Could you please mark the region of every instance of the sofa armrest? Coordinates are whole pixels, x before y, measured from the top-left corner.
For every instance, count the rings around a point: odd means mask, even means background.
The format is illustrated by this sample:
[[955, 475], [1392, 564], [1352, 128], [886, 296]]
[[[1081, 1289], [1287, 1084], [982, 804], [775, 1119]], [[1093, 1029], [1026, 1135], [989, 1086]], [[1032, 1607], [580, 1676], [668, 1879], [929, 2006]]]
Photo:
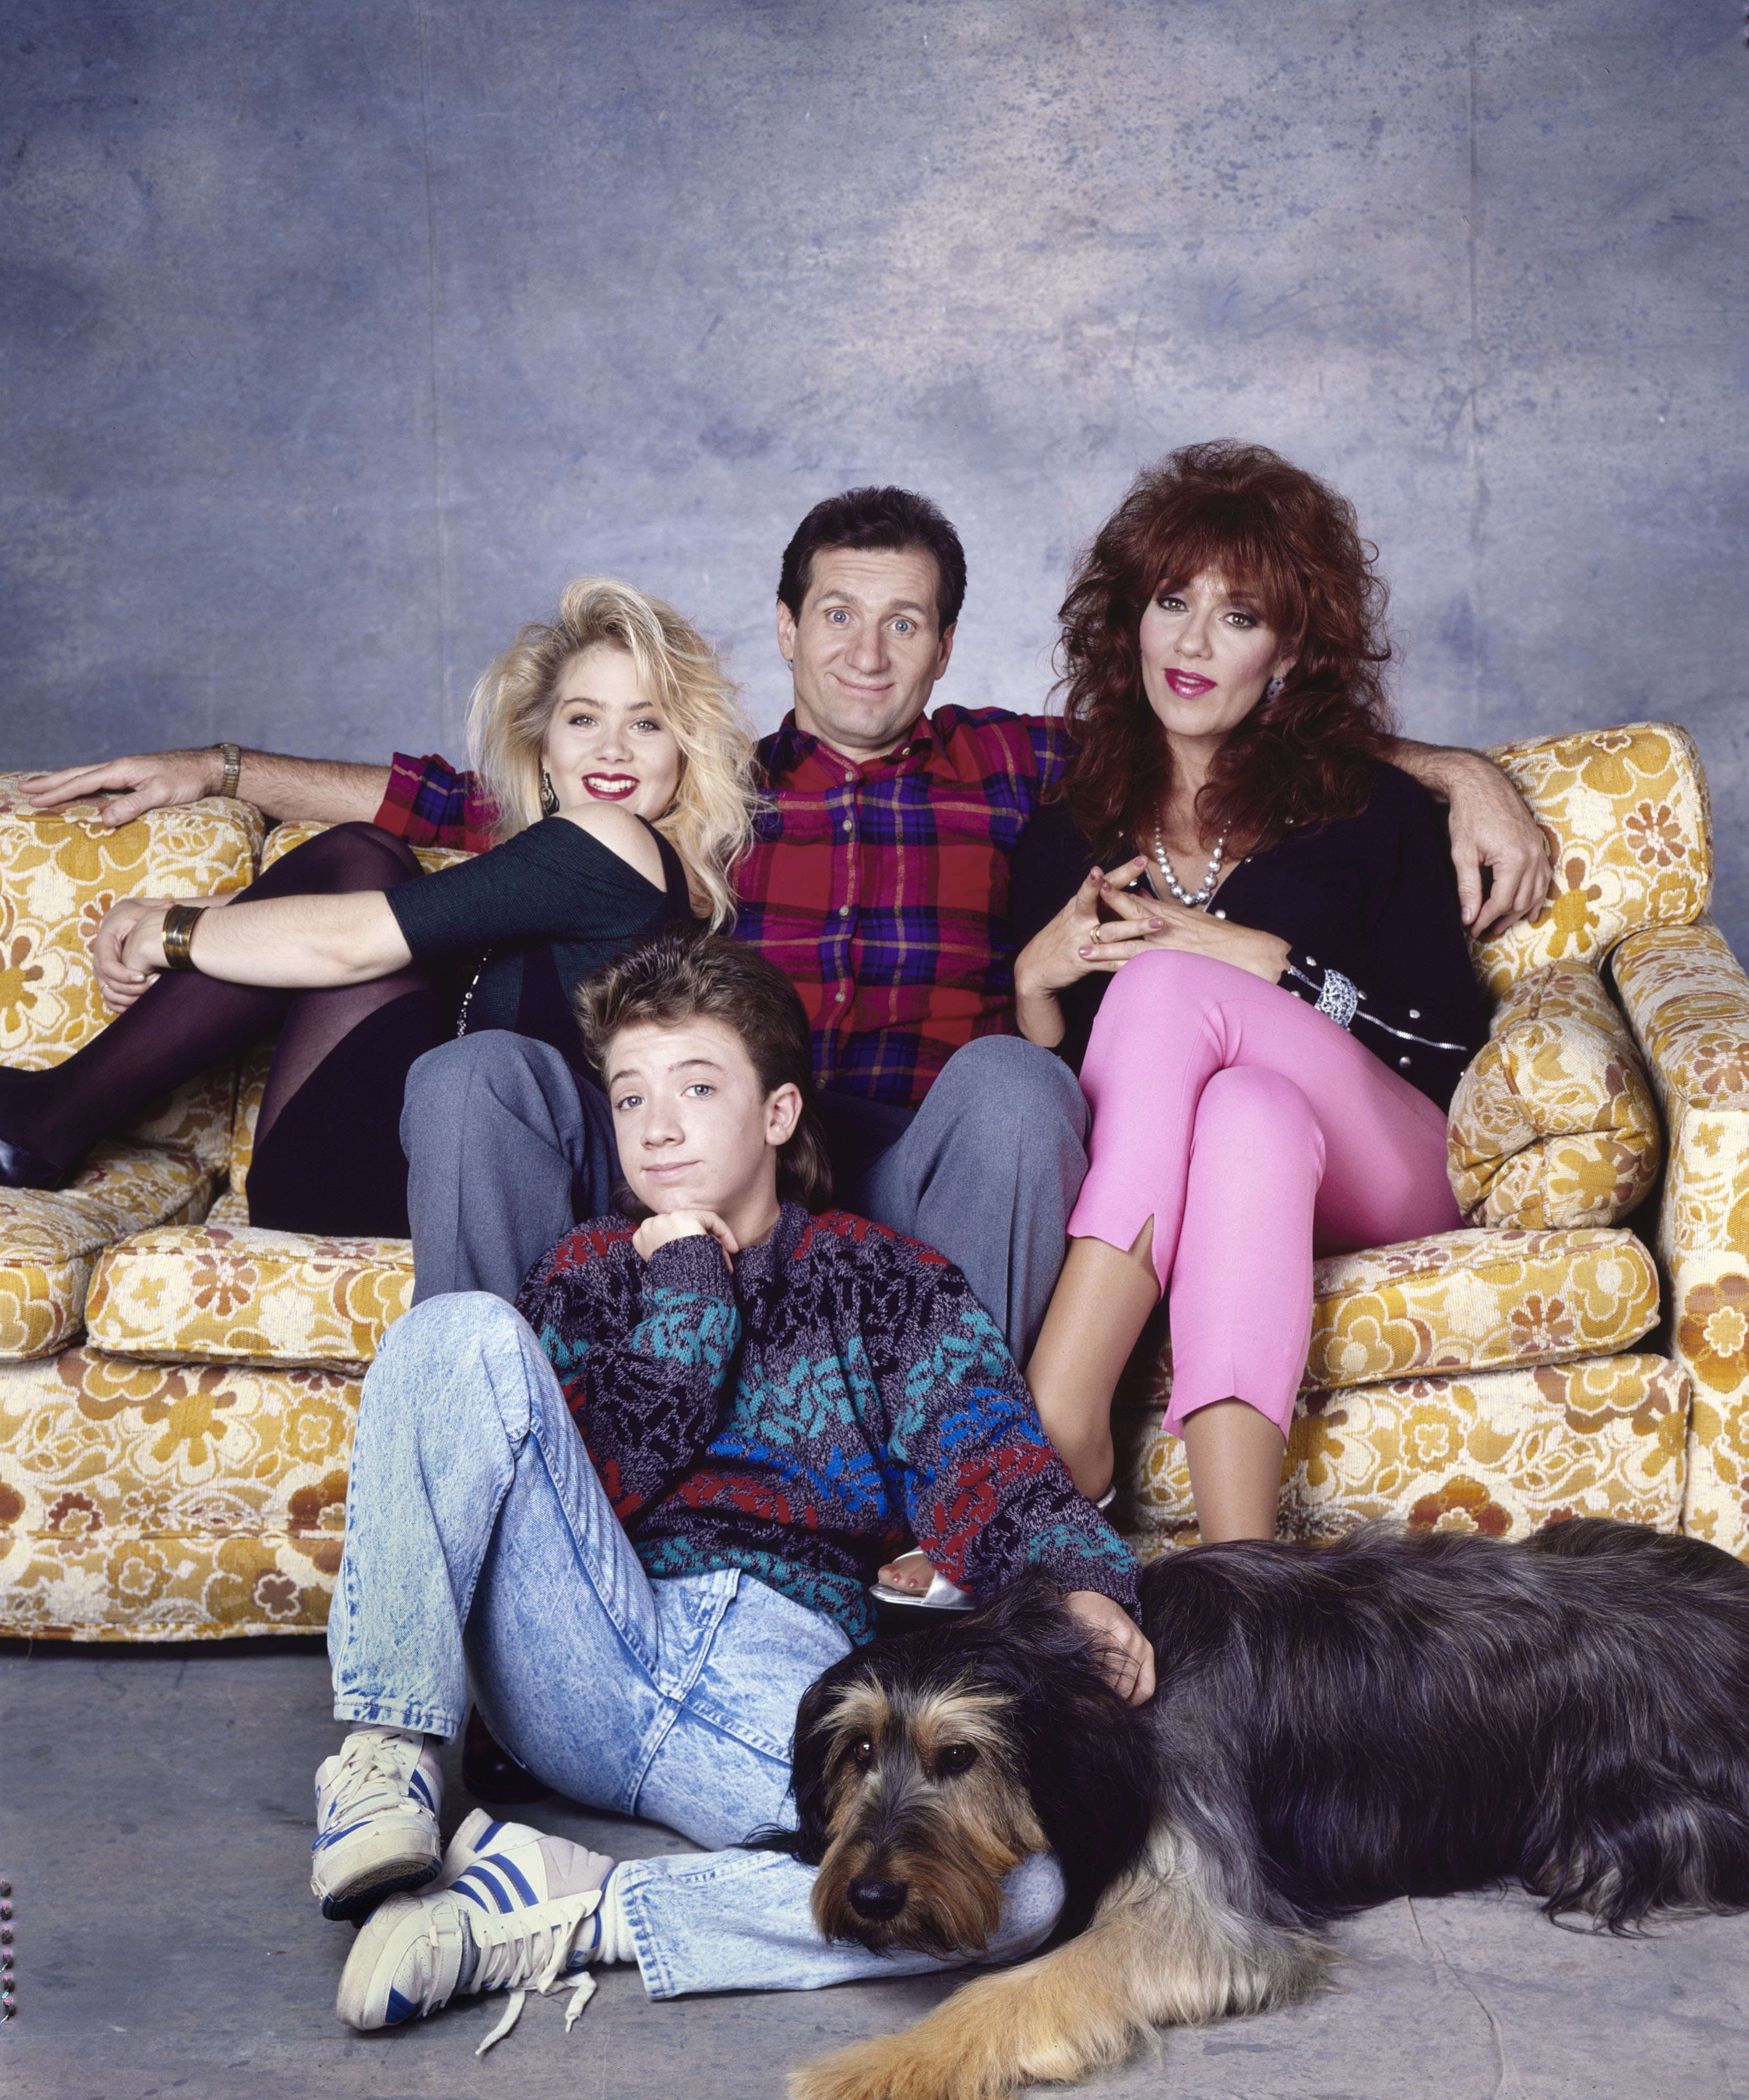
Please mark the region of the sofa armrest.
[[1655, 1250], [1667, 1298], [1671, 1351], [1690, 1378], [1693, 1397], [1685, 1530], [1749, 1559], [1749, 977], [1710, 918], [1683, 927], [1650, 928], [1628, 937], [1614, 952], [1612, 967], [1623, 1007], [1642, 1048], [1666, 1123], [1669, 1166], [1658, 1220]]
[[1661, 1157], [1658, 1120], [1641, 1059], [1630, 1030], [1593, 969], [1555, 964], [1512, 986], [1495, 1012], [1488, 1042], [1465, 1069], [1450, 1107], [1447, 1149], [1450, 1185], [1469, 1224], [1535, 1229], [1612, 1225], [1634, 1209], [1652, 1188]]

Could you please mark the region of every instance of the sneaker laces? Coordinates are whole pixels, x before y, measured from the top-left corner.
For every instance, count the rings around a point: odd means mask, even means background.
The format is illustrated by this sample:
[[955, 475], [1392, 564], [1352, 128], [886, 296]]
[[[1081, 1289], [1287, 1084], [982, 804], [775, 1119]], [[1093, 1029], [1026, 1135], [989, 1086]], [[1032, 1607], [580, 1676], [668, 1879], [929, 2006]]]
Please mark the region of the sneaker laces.
[[[506, 1915], [467, 1915], [464, 1924], [477, 1953], [474, 1974], [461, 1989], [470, 1994], [510, 1988], [510, 1998], [501, 2018], [475, 2052], [479, 2058], [515, 2027], [530, 1990], [544, 1996], [564, 1981], [579, 1932], [598, 1907], [603, 1892], [598, 1888], [559, 1898]], [[567, 2007], [565, 2027], [568, 2034], [594, 1992], [596, 1980], [585, 1967], [574, 1985]]]
[[422, 1754], [422, 1745], [403, 1740], [356, 1732], [347, 1737], [339, 1754], [339, 1766], [326, 1788], [322, 1826], [324, 1833], [336, 1824], [399, 1809], [417, 1812], [421, 1806], [410, 1792], [410, 1779]]

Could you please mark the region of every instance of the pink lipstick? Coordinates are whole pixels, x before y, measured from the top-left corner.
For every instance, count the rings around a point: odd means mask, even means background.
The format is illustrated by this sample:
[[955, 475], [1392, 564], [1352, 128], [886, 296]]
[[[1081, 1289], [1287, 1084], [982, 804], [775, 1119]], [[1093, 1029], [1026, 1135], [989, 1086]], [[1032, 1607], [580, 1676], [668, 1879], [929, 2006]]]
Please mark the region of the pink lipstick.
[[1186, 698], [1197, 697], [1214, 688], [1216, 682], [1186, 671], [1172, 669], [1165, 673], [1166, 682], [1176, 695]]

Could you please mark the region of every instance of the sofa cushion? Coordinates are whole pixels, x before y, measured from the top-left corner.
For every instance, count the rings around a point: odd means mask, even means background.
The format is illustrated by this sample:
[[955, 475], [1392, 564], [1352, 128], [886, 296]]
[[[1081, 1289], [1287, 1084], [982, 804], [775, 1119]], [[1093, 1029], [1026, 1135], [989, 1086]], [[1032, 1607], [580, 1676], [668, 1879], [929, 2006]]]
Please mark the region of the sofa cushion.
[[214, 1180], [212, 1172], [192, 1152], [117, 1140], [95, 1147], [73, 1185], [58, 1192], [0, 1189], [0, 1361], [51, 1354], [73, 1337], [84, 1324], [88, 1282], [94, 1263], [104, 1247], [127, 1233], [162, 1224], [197, 1220], [205, 1215]]
[[[1633, 1353], [1462, 1377], [1402, 1380], [1336, 1392], [1301, 1393], [1285, 1455], [1278, 1535], [1304, 1541], [1332, 1538], [1361, 1522], [1391, 1519], [1418, 1529], [1459, 1529], [1513, 1539], [1572, 1516], [1606, 1516], [1672, 1533], [1680, 1528], [1685, 1488], [1689, 1388], [1681, 1368], [1658, 1356]], [[1114, 1516], [1145, 1560], [1198, 1538], [1184, 1446], [1161, 1427], [1162, 1408], [1157, 1405], [1115, 1413], [1120, 1492]]]
[[1317, 1389], [1345, 1387], [1420, 1373], [1448, 1373], [1542, 1363], [1627, 1348], [1653, 1327], [1658, 1312], [1658, 1278], [1650, 1255], [1632, 1233], [1619, 1229], [1461, 1231], [1318, 1261], [1314, 1267], [1314, 1304], [1306, 1383]]
[[1638, 936], [1625, 942], [1614, 963], [1625, 1006], [1641, 1032], [1668, 1108], [1722, 1114], [1749, 1111], [1749, 993], [1743, 968], [1710, 917], [1654, 937]]
[[[259, 814], [247, 804], [213, 797], [181, 809], [163, 809], [113, 831], [102, 824], [96, 802], [78, 802], [52, 814], [38, 813], [24, 800], [19, 774], [0, 774], [0, 1062], [30, 1070], [57, 1063], [87, 1041], [113, 1018], [90, 968], [90, 941], [102, 918], [118, 899], [131, 895], [199, 897], [233, 891], [250, 881], [263, 833]], [[155, 1140], [189, 1145], [215, 1167], [227, 1157], [232, 1108], [231, 1066], [228, 1060], [219, 1071], [191, 1082], [135, 1118], [135, 1130]]]
[[[305, 820], [285, 820], [276, 824], [267, 832], [259, 856], [260, 870], [263, 873], [285, 854], [331, 827], [325, 823]], [[417, 847], [413, 849], [422, 867], [431, 872], [475, 857], [459, 849], [437, 847]]]
[[137, 1234], [110, 1249], [100, 1260], [92, 1279], [86, 1312], [90, 1346], [135, 1358], [197, 1363], [360, 1366], [372, 1360], [387, 1328], [409, 1305], [413, 1283], [411, 1242], [398, 1239], [317, 1238], [250, 1226], [165, 1229]]
[[[1311, 1341], [1302, 1391], [1327, 1390], [1433, 1373], [1460, 1373], [1557, 1361], [1628, 1348], [1654, 1326], [1658, 1309], [1658, 1279], [1650, 1256], [1632, 1234], [1619, 1229], [1540, 1231], [1464, 1230], [1315, 1261]], [[1170, 1338], [1156, 1343], [1151, 1325], [1124, 1383], [1135, 1398], [1164, 1408], [1172, 1387]]]
[[1687, 924], [1707, 907], [1713, 868], [1713, 838], [1706, 783], [1692, 737], [1676, 724], [1649, 723], [1504, 744], [1490, 751], [1526, 798], [1548, 840], [1555, 874], [1551, 900], [1535, 920], [1488, 936], [1473, 950], [1478, 977], [1496, 999], [1512, 984], [1552, 961], [1598, 964], [1624, 934], [1641, 927]]
[[1660, 1158], [1659, 1123], [1643, 1062], [1626, 1023], [1592, 970], [1554, 964], [1511, 986], [1494, 1015], [1491, 1038], [1464, 1074], [1451, 1103], [1448, 1128], [1448, 1163], [1451, 1188], [1463, 1212], [1473, 1225], [1533, 1228], [1609, 1225], [1632, 1210], [1653, 1185]]
[[142, 1365], [75, 1348], [53, 1360], [0, 1366], [0, 1635], [145, 1640], [320, 1630], [342, 1552], [347, 1465], [359, 1395], [358, 1379], [327, 1370]]

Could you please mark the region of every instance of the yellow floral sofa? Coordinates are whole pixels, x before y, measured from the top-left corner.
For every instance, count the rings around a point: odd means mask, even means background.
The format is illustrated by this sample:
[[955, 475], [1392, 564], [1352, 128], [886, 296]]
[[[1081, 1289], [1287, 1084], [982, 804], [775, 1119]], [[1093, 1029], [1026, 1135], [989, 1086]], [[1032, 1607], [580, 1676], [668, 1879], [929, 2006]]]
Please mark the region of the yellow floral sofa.
[[[272, 1047], [265, 1043], [145, 1120], [124, 1145], [99, 1147], [71, 1191], [0, 1195], [0, 1633], [82, 1638], [176, 1639], [320, 1628], [342, 1544], [347, 1465], [360, 1380], [385, 1330], [411, 1300], [411, 1250], [403, 1240], [315, 1238], [250, 1228], [244, 1193]], [[320, 827], [283, 824], [267, 834], [249, 805], [212, 800], [109, 833], [84, 805], [50, 820], [21, 803], [15, 776], [0, 776], [0, 876], [12, 976], [0, 977], [0, 1057], [42, 1065], [78, 1048], [107, 1018], [85, 959], [89, 932], [117, 895], [206, 893], [240, 886]], [[191, 1200], [99, 1211], [113, 1178], [126, 1171], [142, 1186], [192, 1187]], [[68, 1251], [57, 1270], [32, 1259], [38, 1240]], [[34, 872], [45, 851], [53, 858], [54, 879]], [[429, 867], [459, 856], [422, 853]]]
[[[1685, 732], [1656, 724], [1509, 745], [1497, 752], [1544, 826], [1559, 874], [1555, 901], [1537, 924], [1482, 944], [1477, 968], [1496, 1002], [1493, 1035], [1453, 1105], [1451, 1176], [1470, 1224], [1464, 1231], [1319, 1263], [1309, 1366], [1284, 1470], [1283, 1533], [1319, 1538], [1370, 1515], [1514, 1536], [1565, 1514], [1608, 1513], [1707, 1538], [1749, 1557], [1749, 980], [1705, 918], [1712, 851], [1703, 776]], [[243, 1193], [267, 1057], [257, 1051], [236, 1074], [212, 1074], [94, 1159], [73, 1191], [0, 1202], [0, 1632], [89, 1639], [198, 1638], [316, 1629], [324, 1623], [343, 1533], [346, 1464], [361, 1372], [411, 1292], [404, 1242], [311, 1239], [250, 1229]], [[307, 834], [284, 825], [263, 840], [245, 807], [210, 801], [107, 835], [88, 810], [46, 820], [23, 810], [0, 775], [0, 1059], [43, 1063], [77, 1047], [104, 1019], [82, 960], [89, 926], [113, 895], [231, 887]], [[1141, 1352], [1119, 1407], [1122, 1523], [1146, 1555], [1195, 1537], [1181, 1448], [1159, 1427], [1171, 1379], [1169, 1341]], [[1620, 1222], [1636, 1206], [1649, 1246]]]

